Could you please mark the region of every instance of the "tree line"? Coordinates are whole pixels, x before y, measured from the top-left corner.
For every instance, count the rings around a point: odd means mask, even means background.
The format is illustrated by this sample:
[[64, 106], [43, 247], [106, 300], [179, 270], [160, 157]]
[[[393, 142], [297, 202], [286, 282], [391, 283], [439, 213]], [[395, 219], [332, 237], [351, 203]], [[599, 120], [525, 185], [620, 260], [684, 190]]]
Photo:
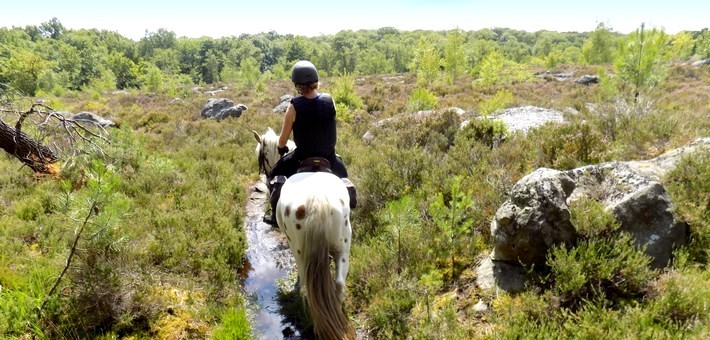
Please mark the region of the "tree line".
[[[112, 31], [96, 29], [66, 29], [56, 17], [37, 26], [0, 28], [0, 91], [10, 88], [30, 96], [46, 93], [60, 95], [67, 91], [124, 89], [139, 88], [154, 92], [174, 92], [179, 88], [195, 84], [238, 83], [250, 87], [263, 85], [263, 81], [270, 79], [286, 79], [293, 63], [304, 58], [313, 61], [325, 76], [350, 73], [363, 75], [416, 72], [422, 84], [441, 71], [449, 82], [465, 74], [477, 76], [491, 63], [531, 64], [550, 67], [567, 64], [606, 64], [612, 62], [615, 51], [625, 48], [621, 43], [627, 37], [600, 23], [592, 32], [555, 32], [547, 31], [529, 32], [504, 28], [483, 29], [475, 31], [452, 30], [446, 31], [403, 31], [390, 27], [373, 30], [341, 31], [336, 34], [308, 37], [272, 32], [217, 38], [186, 38], [166, 29], [148, 32], [137, 42]], [[706, 28], [701, 31], [682, 32], [668, 37], [664, 42], [676, 59], [710, 58], [710, 34]]]

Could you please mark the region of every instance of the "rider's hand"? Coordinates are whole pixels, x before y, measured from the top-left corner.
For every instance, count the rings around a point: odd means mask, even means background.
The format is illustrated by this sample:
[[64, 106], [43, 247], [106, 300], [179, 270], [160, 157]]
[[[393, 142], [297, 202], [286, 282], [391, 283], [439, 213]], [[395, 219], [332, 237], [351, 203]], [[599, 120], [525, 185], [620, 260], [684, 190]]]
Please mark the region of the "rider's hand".
[[283, 146], [285, 147], [278, 147], [277, 149], [280, 156], [282, 156], [288, 152], [289, 150], [287, 146]]

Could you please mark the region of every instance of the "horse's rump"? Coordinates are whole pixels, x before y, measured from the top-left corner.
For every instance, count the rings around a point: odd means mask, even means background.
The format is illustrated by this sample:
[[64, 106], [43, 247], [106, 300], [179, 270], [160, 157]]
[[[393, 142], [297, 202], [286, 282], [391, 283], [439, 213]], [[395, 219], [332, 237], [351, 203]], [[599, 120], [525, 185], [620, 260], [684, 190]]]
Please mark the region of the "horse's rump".
[[[344, 298], [345, 278], [348, 272], [351, 231], [349, 217], [349, 197], [344, 183], [337, 176], [327, 173], [299, 173], [288, 179], [283, 187], [277, 209], [277, 218], [279, 226], [289, 239], [289, 245], [297, 263], [297, 267], [310, 308], [316, 334], [321, 338], [345, 338], [354, 337], [354, 332], [342, 308]], [[336, 262], [336, 279], [332, 277], [330, 266], [331, 254]]]

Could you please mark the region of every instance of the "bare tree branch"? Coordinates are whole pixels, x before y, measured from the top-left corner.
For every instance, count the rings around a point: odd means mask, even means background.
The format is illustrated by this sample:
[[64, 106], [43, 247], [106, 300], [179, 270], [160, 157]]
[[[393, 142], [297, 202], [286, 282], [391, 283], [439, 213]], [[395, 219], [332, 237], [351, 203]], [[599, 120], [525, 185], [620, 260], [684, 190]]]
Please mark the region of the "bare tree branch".
[[[92, 152], [96, 152], [107, 158], [107, 156], [102, 147], [97, 141], [110, 145], [109, 132], [98, 123], [86, 120], [76, 120], [66, 117], [52, 108], [42, 103], [36, 103], [31, 105], [29, 110], [20, 114], [14, 128], [0, 120], [0, 147], [37, 173], [48, 174], [55, 174], [59, 172], [58, 162], [61, 158], [57, 152], [62, 152], [61, 143], [51, 142], [54, 150], [42, 144], [43, 140], [50, 135], [54, 136], [63, 135], [57, 139], [68, 144], [67, 149], [72, 157], [88, 151], [81, 149], [80, 145], [87, 145]], [[23, 124], [33, 115], [40, 118], [34, 123], [39, 129], [39, 140], [33, 139], [22, 130]], [[0, 112], [11, 113], [19, 113], [15, 110], [0, 109]]]

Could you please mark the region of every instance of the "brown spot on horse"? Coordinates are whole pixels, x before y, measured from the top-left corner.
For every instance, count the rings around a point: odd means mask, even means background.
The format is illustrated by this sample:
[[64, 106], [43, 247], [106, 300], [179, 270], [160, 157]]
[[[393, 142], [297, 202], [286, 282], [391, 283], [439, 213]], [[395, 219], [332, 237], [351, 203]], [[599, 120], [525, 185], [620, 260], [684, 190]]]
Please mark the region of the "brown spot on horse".
[[300, 220], [305, 218], [306, 216], [306, 209], [304, 205], [300, 205], [297, 209], [296, 214], [296, 218]]

